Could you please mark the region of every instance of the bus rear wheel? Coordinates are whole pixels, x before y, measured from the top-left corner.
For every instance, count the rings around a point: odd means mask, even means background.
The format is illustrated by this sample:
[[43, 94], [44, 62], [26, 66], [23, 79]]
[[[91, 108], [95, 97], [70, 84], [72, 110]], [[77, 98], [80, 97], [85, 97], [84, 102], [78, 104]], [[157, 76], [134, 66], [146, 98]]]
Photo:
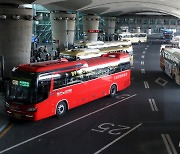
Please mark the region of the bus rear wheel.
[[115, 95], [117, 92], [117, 86], [114, 84], [113, 84], [110, 89], [110, 95], [111, 97], [115, 96]]
[[62, 102], [59, 102], [56, 109], [56, 114], [59, 118], [59, 116], [63, 116], [66, 112], [67, 108], [66, 104], [63, 100]]

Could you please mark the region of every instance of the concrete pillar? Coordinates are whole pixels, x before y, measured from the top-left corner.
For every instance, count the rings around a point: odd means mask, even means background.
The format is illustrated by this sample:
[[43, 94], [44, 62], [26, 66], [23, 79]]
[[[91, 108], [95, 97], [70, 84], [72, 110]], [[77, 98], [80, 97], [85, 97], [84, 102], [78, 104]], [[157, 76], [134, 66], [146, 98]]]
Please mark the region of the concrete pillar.
[[151, 28], [150, 27], [147, 31], [147, 34], [151, 34], [152, 32]]
[[113, 35], [115, 31], [116, 21], [116, 17], [105, 17], [105, 32], [107, 32], [107, 34], [109, 37], [112, 33]]
[[4, 7], [4, 5], [0, 7], [0, 56], [4, 56], [4, 77], [8, 77], [13, 67], [24, 63], [30, 63], [31, 46], [32, 32], [32, 25], [33, 13], [32, 9], [14, 7], [12, 6], [8, 6]]
[[90, 41], [97, 41], [98, 35], [98, 33], [94, 31], [95, 32], [90, 32], [90, 30], [98, 30], [99, 28], [99, 21], [100, 17], [99, 16], [91, 15], [85, 15], [87, 16], [83, 16], [83, 31], [87, 37], [87, 40]]
[[136, 27], [136, 33], [140, 33], [141, 31], [140, 27]]
[[52, 29], [52, 38], [55, 40], [59, 40], [56, 42], [60, 42], [55, 47], [60, 49], [60, 51], [63, 51], [68, 45], [72, 45], [74, 43], [75, 29], [76, 14], [69, 14], [65, 12], [51, 12], [50, 17]]

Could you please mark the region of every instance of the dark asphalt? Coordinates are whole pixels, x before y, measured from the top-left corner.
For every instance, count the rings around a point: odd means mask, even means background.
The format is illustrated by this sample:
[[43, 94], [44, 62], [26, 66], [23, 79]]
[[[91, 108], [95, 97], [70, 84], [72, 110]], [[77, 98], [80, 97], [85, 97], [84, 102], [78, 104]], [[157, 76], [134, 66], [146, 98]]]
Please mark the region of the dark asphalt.
[[[18, 121], [10, 121], [12, 128], [0, 138], [0, 153], [15, 154], [36, 154], [40, 153], [47, 154], [51, 153], [66, 154], [96, 154], [100, 153], [105, 154], [115, 154], [119, 153], [126, 154], [176, 154], [180, 153], [180, 99], [180, 87], [163, 72], [161, 70], [159, 66], [159, 54], [160, 44], [143, 44], [133, 46], [134, 50], [134, 65], [132, 69], [132, 82], [130, 87], [120, 92], [113, 98], [109, 97], [105, 97], [71, 110], [67, 112], [65, 116], [60, 119], [53, 117], [36, 122]], [[4, 114], [3, 116], [7, 119], [9, 118]]]

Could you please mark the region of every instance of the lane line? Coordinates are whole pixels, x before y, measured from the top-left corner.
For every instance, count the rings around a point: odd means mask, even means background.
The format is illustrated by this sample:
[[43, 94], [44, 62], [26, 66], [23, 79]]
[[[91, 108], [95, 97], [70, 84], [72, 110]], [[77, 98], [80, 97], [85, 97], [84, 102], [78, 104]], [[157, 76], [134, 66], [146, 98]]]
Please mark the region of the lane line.
[[99, 109], [95, 111], [81, 117], [71, 121], [60, 126], [50, 130], [38, 135], [24, 141], [14, 145], [15, 146], [12, 146], [1, 151], [0, 150], [0, 154], [1, 154], [8, 151], [18, 147], [29, 142], [34, 140], [40, 137], [44, 136], [53, 132], [64, 127], [76, 122], [92, 115], [99, 112], [111, 107], [124, 101], [136, 96], [138, 94], [133, 94], [135, 95], [132, 95], [128, 97], [114, 103], [104, 107], [104, 108]]
[[141, 69], [141, 73], [144, 74], [145, 73], [145, 69]]
[[142, 55], [141, 57], [143, 60], [144, 56], [144, 55]]
[[148, 82], [149, 81], [144, 81], [144, 84], [145, 88], [150, 88]]
[[162, 138], [167, 150], [168, 154], [172, 154], [172, 153], [169, 146], [165, 136], [164, 134], [161, 134]]
[[152, 103], [154, 107], [155, 111], [159, 112], [158, 111], [158, 109], [154, 99], [150, 99], [152, 100]]
[[173, 154], [178, 154], [171, 139], [169, 135], [170, 134], [166, 134], [167, 139], [173, 152]]
[[144, 61], [141, 61], [141, 65], [144, 65]]
[[170, 134], [161, 134], [163, 140], [165, 145], [168, 152], [168, 154], [178, 154], [171, 139], [169, 135]]
[[145, 52], [147, 51], [143, 51], [143, 54], [147, 53]]
[[149, 99], [150, 107], [151, 105], [151, 110], [154, 111], [154, 108], [152, 104], [151, 99]]
[[138, 124], [138, 125], [134, 127], [130, 130], [125, 133], [111, 142], [96, 152], [93, 154], [99, 154], [100, 153], [109, 147], [113, 144], [115, 143], [130, 133], [142, 125], [142, 123]]
[[158, 113], [158, 109], [154, 99], [149, 99], [149, 101], [152, 111], [157, 111]]

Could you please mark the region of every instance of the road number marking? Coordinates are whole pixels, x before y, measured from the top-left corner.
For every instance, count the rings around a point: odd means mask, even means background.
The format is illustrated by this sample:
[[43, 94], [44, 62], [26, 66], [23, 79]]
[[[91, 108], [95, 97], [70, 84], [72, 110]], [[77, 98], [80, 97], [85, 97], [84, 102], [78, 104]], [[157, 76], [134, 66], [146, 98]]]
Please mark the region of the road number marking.
[[117, 99], [123, 99], [130, 96], [130, 94], [124, 94], [116, 96]]
[[122, 129], [123, 130], [127, 130], [131, 128], [130, 127], [121, 125], [117, 125], [117, 127], [115, 124], [111, 123], [102, 123], [104, 124], [100, 124], [98, 127], [98, 129], [92, 129], [90, 130], [95, 131], [101, 133], [107, 132], [109, 134], [113, 135], [117, 135], [121, 134]]
[[142, 123], [139, 124], [125, 133], [123, 134], [122, 135], [111, 142], [96, 152], [93, 154], [99, 154], [100, 153], [112, 145], [118, 141], [122, 138], [129, 134], [136, 129], [142, 125]]

